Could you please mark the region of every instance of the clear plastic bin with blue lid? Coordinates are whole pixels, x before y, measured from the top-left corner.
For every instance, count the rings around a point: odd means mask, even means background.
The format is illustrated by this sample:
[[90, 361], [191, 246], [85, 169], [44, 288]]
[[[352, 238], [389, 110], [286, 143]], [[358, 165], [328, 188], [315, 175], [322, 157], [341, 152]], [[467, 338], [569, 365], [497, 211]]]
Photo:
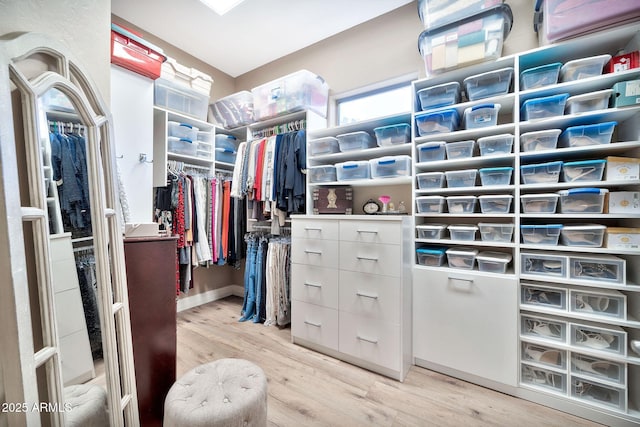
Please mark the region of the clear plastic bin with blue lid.
[[418, 264], [428, 266], [441, 266], [444, 264], [444, 260], [446, 252], [447, 247], [437, 247], [429, 246], [427, 247], [421, 247], [416, 249], [417, 256], [418, 260]]
[[215, 134], [215, 150], [216, 152], [215, 157], [216, 161], [226, 163], [235, 163], [236, 155], [236, 146], [235, 144], [237, 140], [234, 136], [230, 135], [222, 134]]
[[611, 142], [614, 130], [617, 124], [615, 121], [608, 122], [567, 127], [561, 134], [558, 141], [558, 147], [580, 147], [594, 145], [608, 144]]
[[545, 162], [545, 163], [522, 165], [521, 168], [521, 176], [523, 184], [540, 184], [544, 183], [546, 184], [559, 182], [560, 174], [563, 162], [561, 161]]
[[460, 84], [457, 82], [450, 82], [421, 89], [417, 91], [417, 95], [420, 102], [420, 107], [423, 111], [431, 109], [439, 108], [451, 105], [456, 104], [460, 101]]
[[605, 196], [608, 192], [608, 189], [594, 188], [577, 188], [573, 189], [563, 190], [558, 191], [560, 198], [560, 213], [574, 213], [578, 214], [587, 213], [594, 213], [599, 214], [603, 213]]
[[511, 181], [511, 177], [513, 172], [513, 167], [495, 167], [493, 168], [482, 168], [478, 170], [481, 180], [482, 186], [496, 186], [509, 185]]
[[587, 247], [601, 247], [603, 243], [605, 231], [607, 231], [607, 227], [599, 224], [573, 224], [569, 225], [565, 225], [561, 231], [561, 243], [566, 246]]
[[521, 90], [526, 90], [538, 88], [550, 85], [555, 85], [558, 81], [560, 69], [562, 65], [560, 62], [556, 62], [527, 69], [522, 71], [520, 76]]
[[578, 95], [575, 95], [568, 98], [565, 106], [567, 114], [574, 114], [600, 110], [608, 108], [610, 98], [613, 93], [613, 89], [606, 89], [604, 90], [596, 91]]
[[425, 136], [438, 133], [448, 133], [458, 130], [459, 124], [459, 114], [456, 109], [444, 109], [446, 110], [430, 111], [421, 113], [416, 115], [415, 119], [419, 135], [421, 136]]
[[558, 244], [559, 238], [563, 225], [561, 224], [533, 224], [529, 225], [521, 225], [521, 231], [522, 243], [526, 244], [547, 245], [552, 245], [554, 246]]
[[562, 178], [564, 182], [600, 181], [602, 180], [607, 161], [603, 159], [591, 160], [568, 162], [563, 162], [562, 169]]
[[514, 139], [514, 135], [510, 134], [500, 134], [496, 135], [492, 135], [478, 138], [477, 142], [481, 156], [505, 155], [511, 153]]
[[536, 131], [527, 132], [520, 135], [521, 152], [529, 152], [538, 151], [553, 150], [557, 147], [558, 139], [563, 130], [560, 129], [548, 129]]
[[364, 131], [358, 131], [337, 135], [336, 137], [339, 143], [340, 151], [344, 152], [363, 149], [372, 148], [376, 146], [376, 141], [372, 138], [370, 134]]
[[378, 146], [388, 146], [402, 144], [409, 142], [411, 135], [411, 129], [409, 125], [405, 123], [396, 124], [374, 128], [374, 132]]
[[597, 76], [601, 75], [604, 67], [611, 59], [611, 55], [607, 54], [574, 60], [567, 62], [561, 67], [560, 74], [560, 82], [566, 82], [573, 81]]
[[171, 136], [167, 138], [168, 142], [167, 148], [170, 153], [188, 156], [196, 156], [198, 143], [197, 142], [187, 138], [180, 138]]
[[466, 129], [472, 129], [488, 127], [497, 125], [498, 115], [502, 104], [481, 104], [466, 108], [463, 115]]
[[554, 95], [530, 99], [523, 102], [521, 109], [521, 115], [523, 121], [560, 116], [564, 114], [565, 105], [569, 95], [568, 93], [562, 93], [560, 94]]
[[418, 151], [418, 160], [421, 164], [423, 162], [440, 161], [445, 159], [445, 147], [446, 141], [432, 141], [417, 145], [416, 148]]
[[182, 123], [174, 121], [168, 121], [168, 136], [180, 138], [185, 138], [189, 139], [193, 141], [197, 140], [199, 128], [190, 124], [186, 123]]
[[500, 69], [471, 76], [464, 79], [463, 84], [469, 100], [473, 101], [490, 97], [507, 94], [511, 86], [514, 69], [510, 67]]
[[370, 179], [370, 167], [368, 161], [364, 160], [365, 161], [350, 161], [338, 163], [335, 164], [336, 170], [337, 180], [339, 181], [361, 179]]
[[370, 168], [371, 178], [389, 178], [407, 176], [411, 176], [411, 158], [407, 155], [400, 155], [396, 156], [386, 156], [369, 160]]

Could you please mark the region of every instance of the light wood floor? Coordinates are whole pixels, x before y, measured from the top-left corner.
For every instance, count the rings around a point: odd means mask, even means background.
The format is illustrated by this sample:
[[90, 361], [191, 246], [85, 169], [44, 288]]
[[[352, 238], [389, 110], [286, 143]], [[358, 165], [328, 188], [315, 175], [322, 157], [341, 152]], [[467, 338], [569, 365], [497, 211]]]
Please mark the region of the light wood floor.
[[177, 373], [178, 377], [200, 364], [227, 357], [243, 358], [254, 362], [264, 370], [268, 379], [268, 420], [270, 426], [421, 426], [596, 426], [592, 422], [421, 368], [413, 366], [402, 383], [293, 344], [290, 339], [290, 329], [238, 321], [242, 300], [237, 297], [229, 297], [178, 314], [178, 352]]

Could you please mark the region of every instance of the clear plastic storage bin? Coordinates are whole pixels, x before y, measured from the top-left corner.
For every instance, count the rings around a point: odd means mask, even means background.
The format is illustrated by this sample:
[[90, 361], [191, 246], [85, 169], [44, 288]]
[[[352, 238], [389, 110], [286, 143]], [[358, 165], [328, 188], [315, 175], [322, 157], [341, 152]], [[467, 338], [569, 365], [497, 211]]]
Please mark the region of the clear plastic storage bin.
[[560, 74], [560, 82], [567, 82], [601, 75], [604, 67], [611, 59], [611, 55], [606, 54], [574, 60], [567, 62], [561, 67]]
[[445, 196], [421, 196], [416, 198], [416, 207], [417, 213], [442, 213], [444, 210], [445, 200]]
[[308, 172], [309, 178], [311, 183], [317, 183], [332, 182], [337, 180], [336, 167], [332, 165], [325, 165], [323, 166], [313, 166], [308, 168]]
[[362, 131], [353, 132], [337, 135], [336, 137], [338, 141], [340, 149], [342, 152], [372, 148], [376, 146], [376, 142], [368, 132]]
[[397, 156], [388, 156], [369, 160], [371, 174], [371, 178], [388, 178], [410, 176], [411, 174], [411, 157], [406, 155], [401, 155]]
[[578, 95], [572, 96], [568, 98], [565, 106], [567, 114], [574, 114], [599, 110], [608, 108], [610, 98], [613, 93], [613, 89], [604, 90]]
[[614, 129], [618, 122], [613, 121], [611, 122], [607, 122], [588, 125], [571, 126], [565, 129], [559, 137], [558, 145], [561, 147], [578, 147], [596, 145], [609, 144], [611, 141]]
[[559, 288], [537, 284], [523, 282], [521, 285], [521, 305], [530, 305], [565, 311], [567, 310], [567, 289], [563, 288]]
[[425, 28], [434, 28], [449, 24], [479, 13], [493, 6], [501, 4], [504, 0], [458, 0], [454, 3], [443, 4], [440, 0], [418, 0], [418, 14], [421, 21]]
[[624, 388], [613, 387], [599, 382], [577, 377], [572, 377], [571, 382], [571, 396], [576, 399], [584, 401], [590, 405], [596, 404], [602, 406], [622, 412], [626, 412], [627, 408], [627, 403], [626, 392]]
[[206, 121], [207, 117], [209, 96], [176, 82], [162, 78], [159, 78], [154, 81], [154, 105], [195, 118], [199, 120]]
[[477, 169], [468, 169], [466, 170], [450, 171], [446, 171], [445, 174], [448, 188], [471, 187], [475, 186], [477, 171]]
[[521, 152], [532, 152], [537, 151], [552, 150], [556, 149], [559, 137], [562, 131], [561, 129], [549, 129], [545, 130], [524, 133], [520, 135]]
[[411, 129], [409, 125], [405, 123], [398, 124], [374, 128], [374, 132], [378, 146], [388, 146], [402, 144], [409, 142], [411, 137]]
[[522, 207], [522, 213], [531, 214], [535, 214], [556, 213], [558, 198], [559, 200], [559, 195], [554, 193], [550, 193], [546, 194], [524, 194], [520, 196]]
[[604, 380], [622, 385], [626, 384], [626, 365], [620, 362], [617, 362], [575, 352], [571, 353], [571, 369], [572, 373], [588, 378], [592, 378], [598, 380]]
[[212, 135], [213, 135], [211, 131], [199, 131], [198, 130], [196, 139], [199, 143], [211, 144], [212, 142]]
[[416, 249], [417, 257], [419, 265], [430, 266], [442, 266], [444, 263], [446, 248], [424, 247]]
[[610, 318], [622, 319], [626, 319], [626, 297], [623, 293], [613, 290], [590, 290], [570, 289], [570, 311], [578, 313], [587, 313], [594, 315]]
[[597, 181], [601, 181], [602, 180], [606, 163], [606, 160], [588, 160], [586, 161], [564, 162], [562, 166], [562, 177], [563, 181], [568, 182]]
[[501, 134], [497, 135], [494, 135], [482, 137], [477, 139], [477, 142], [481, 156], [507, 155], [511, 153], [514, 139], [513, 134]]
[[478, 225], [480, 232], [481, 240], [487, 242], [497, 242], [510, 243], [512, 240], [513, 232], [514, 228], [514, 224], [510, 223], [479, 223]]
[[362, 179], [370, 179], [370, 166], [368, 161], [364, 160], [365, 161], [350, 161], [338, 163], [335, 164], [337, 180], [340, 181]]
[[215, 160], [219, 162], [228, 163], [235, 163], [237, 151], [236, 148], [236, 139], [233, 135], [219, 134], [215, 134]]
[[470, 270], [474, 268], [475, 264], [475, 259], [478, 253], [478, 250], [473, 248], [459, 247], [455, 248], [450, 248], [446, 250], [447, 260], [449, 268], [465, 269]]
[[457, 104], [460, 100], [460, 84], [456, 82], [447, 83], [425, 88], [417, 91], [417, 95], [420, 102], [420, 106], [422, 110], [427, 110]]
[[469, 100], [473, 101], [499, 95], [507, 94], [510, 88], [514, 71], [512, 67], [508, 67], [471, 76], [464, 79], [463, 83]]
[[450, 238], [451, 240], [466, 241], [474, 241], [478, 228], [476, 225], [468, 224], [458, 224], [456, 225], [450, 225], [447, 227], [449, 232]]
[[556, 342], [565, 342], [567, 335], [567, 325], [565, 322], [551, 318], [540, 316], [535, 316], [521, 315], [521, 334], [545, 340], [550, 340]]
[[475, 208], [477, 201], [477, 196], [447, 196], [446, 200], [447, 204], [448, 212], [452, 214], [462, 214], [471, 213], [475, 212]]
[[445, 176], [444, 172], [428, 172], [426, 173], [421, 173], [416, 175], [418, 185], [418, 189], [433, 189], [440, 188], [444, 187], [445, 181]]
[[626, 260], [612, 255], [584, 256], [575, 255], [569, 258], [569, 278], [580, 281], [600, 282], [626, 285]]
[[425, 136], [440, 133], [448, 133], [458, 130], [459, 124], [459, 115], [456, 109], [449, 109], [435, 112], [429, 112], [421, 113], [415, 116], [415, 119], [419, 136]]
[[560, 172], [562, 168], [563, 161], [553, 161], [555, 162], [550, 162], [538, 164], [522, 165], [521, 168], [521, 178], [523, 184], [540, 184], [544, 183], [546, 184], [559, 182]]
[[560, 195], [560, 213], [574, 213], [578, 214], [587, 213], [593, 213], [598, 214], [603, 213], [605, 195], [608, 193], [608, 189], [590, 188], [577, 188], [575, 189], [562, 190], [557, 193]]
[[476, 259], [479, 271], [503, 274], [506, 273], [507, 267], [512, 259], [512, 255], [507, 253], [494, 251], [482, 251], [477, 254]]
[[445, 146], [446, 142], [442, 141], [435, 141], [419, 144], [416, 148], [418, 152], [418, 159], [420, 163], [424, 162], [439, 161], [444, 160], [446, 151]]
[[556, 246], [558, 243], [559, 237], [563, 226], [560, 224], [546, 224], [544, 225], [521, 225], [521, 236], [523, 244], [540, 245], [549, 245]]
[[524, 101], [521, 108], [521, 112], [522, 120], [530, 120], [546, 118], [563, 115], [567, 99], [568, 99], [569, 95], [568, 93], [561, 94], [531, 99]]
[[510, 212], [513, 196], [511, 195], [499, 194], [501, 195], [484, 195], [478, 196], [481, 212], [485, 214], [505, 214]]
[[482, 185], [483, 186], [504, 186], [510, 184], [513, 171], [513, 167], [498, 167], [494, 168], [483, 168], [479, 169], [479, 173]]
[[553, 392], [565, 394], [567, 389], [567, 375], [563, 373], [525, 364], [521, 364], [521, 379], [522, 383], [535, 387], [553, 391]]
[[337, 138], [333, 137], [318, 138], [320, 139], [311, 140], [309, 143], [309, 154], [313, 156], [320, 155], [336, 153], [340, 152], [340, 146]]
[[521, 274], [554, 277], [567, 277], [567, 271], [568, 257], [542, 252], [533, 253], [521, 252]]
[[627, 336], [625, 331], [621, 328], [615, 326], [611, 326], [607, 328], [603, 328], [578, 324], [571, 324], [571, 345], [588, 349], [613, 353], [621, 355], [626, 355], [626, 348]]
[[522, 342], [521, 345], [522, 348], [521, 353], [521, 360], [558, 368], [566, 368], [567, 360], [567, 352], [564, 350], [560, 350], [556, 348], [544, 346], [536, 343]]
[[561, 243], [566, 246], [587, 247], [602, 247], [605, 232], [607, 227], [603, 225], [593, 224], [580, 224], [578, 225], [565, 225], [561, 231]]
[[475, 140], [466, 140], [468, 141], [448, 142], [445, 147], [446, 151], [447, 159], [452, 160], [456, 159], [469, 158], [473, 156], [475, 144]]
[[464, 113], [465, 129], [474, 129], [495, 126], [497, 123], [498, 116], [501, 106], [500, 104], [485, 104], [481, 105], [466, 108]]
[[253, 105], [253, 94], [249, 91], [241, 91], [222, 98], [210, 105], [210, 109], [215, 118], [218, 123], [227, 129], [231, 129], [250, 124], [254, 122]]
[[446, 229], [446, 225], [442, 224], [431, 223], [429, 224], [417, 225], [416, 227], [418, 238], [423, 239], [444, 239], [444, 233]]
[[558, 62], [554, 63], [548, 64], [527, 69], [521, 72], [520, 80], [521, 84], [521, 90], [526, 90], [533, 89], [545, 86], [557, 84], [560, 70], [562, 64]]
[[171, 153], [189, 156], [196, 156], [198, 143], [190, 139], [184, 138], [179, 138], [171, 136], [167, 138], [168, 140], [168, 145], [167, 150]]
[[194, 141], [198, 140], [198, 133], [199, 129], [196, 127], [187, 123], [183, 123], [172, 121], [168, 121], [168, 136], [180, 138], [185, 138]]

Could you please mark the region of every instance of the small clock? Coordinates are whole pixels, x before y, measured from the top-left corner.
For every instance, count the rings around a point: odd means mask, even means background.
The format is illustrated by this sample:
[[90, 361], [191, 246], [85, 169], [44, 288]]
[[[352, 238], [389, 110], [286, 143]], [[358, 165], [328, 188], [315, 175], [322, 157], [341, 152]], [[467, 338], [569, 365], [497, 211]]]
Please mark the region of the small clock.
[[365, 214], [375, 214], [379, 212], [380, 210], [380, 205], [373, 199], [369, 199], [363, 206], [363, 210]]

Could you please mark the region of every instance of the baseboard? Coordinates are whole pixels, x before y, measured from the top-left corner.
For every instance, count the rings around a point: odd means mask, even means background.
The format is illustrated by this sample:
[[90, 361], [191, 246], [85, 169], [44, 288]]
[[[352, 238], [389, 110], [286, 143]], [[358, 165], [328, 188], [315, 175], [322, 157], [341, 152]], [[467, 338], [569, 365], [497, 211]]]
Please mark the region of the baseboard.
[[224, 287], [181, 298], [177, 302], [177, 313], [186, 310], [211, 302], [233, 295], [242, 297], [244, 294], [244, 290], [242, 286], [236, 285], [230, 285]]

